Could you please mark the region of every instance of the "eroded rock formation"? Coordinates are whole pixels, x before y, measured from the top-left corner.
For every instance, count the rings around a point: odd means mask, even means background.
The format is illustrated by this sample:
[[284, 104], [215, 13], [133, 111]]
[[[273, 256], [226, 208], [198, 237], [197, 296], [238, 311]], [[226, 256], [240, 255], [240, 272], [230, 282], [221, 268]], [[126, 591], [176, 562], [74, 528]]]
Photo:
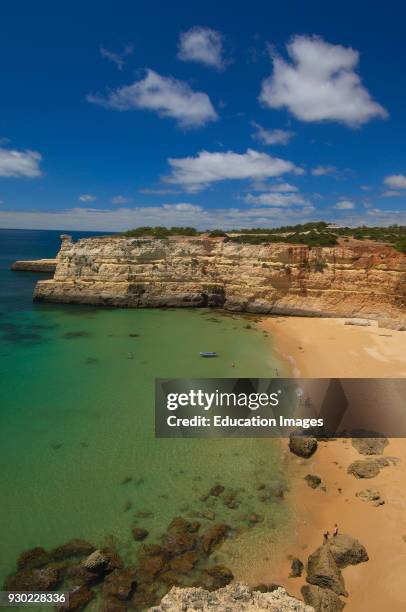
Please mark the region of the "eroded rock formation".
[[383, 320], [397, 326], [405, 325], [406, 285], [406, 257], [389, 246], [379, 245], [312, 247], [285, 244], [255, 245], [243, 245], [208, 237], [159, 239], [149, 238], [129, 238], [117, 236], [82, 239], [75, 243], [67, 236], [63, 236], [54, 278], [38, 282], [33, 299], [40, 301], [93, 304], [123, 307], [176, 307], [205, 306], [222, 307], [231, 311], [324, 316], [360, 316]]
[[159, 606], [151, 608], [149, 612], [178, 612], [182, 609], [186, 612], [199, 610], [203, 612], [208, 610], [221, 612], [227, 610], [232, 610], [236, 612], [258, 612], [266, 610], [276, 612], [314, 612], [314, 608], [288, 595], [284, 588], [278, 588], [270, 593], [263, 593], [256, 591], [252, 591], [245, 585], [236, 583], [211, 593], [201, 588], [173, 588], [163, 599]]

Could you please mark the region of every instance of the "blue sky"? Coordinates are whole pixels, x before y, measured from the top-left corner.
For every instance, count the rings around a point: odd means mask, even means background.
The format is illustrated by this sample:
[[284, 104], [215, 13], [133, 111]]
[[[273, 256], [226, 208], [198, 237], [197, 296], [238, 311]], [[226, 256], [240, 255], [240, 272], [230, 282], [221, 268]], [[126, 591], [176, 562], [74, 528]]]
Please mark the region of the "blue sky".
[[406, 223], [406, 158], [405, 154], [406, 98], [404, 25], [406, 9], [402, 2], [340, 2], [260, 1], [224, 3], [158, 2], [15, 2], [1, 7], [0, 58], [2, 81], [0, 124], [0, 227], [119, 230], [139, 225], [193, 225], [199, 228], [269, 226], [320, 219], [349, 224]]

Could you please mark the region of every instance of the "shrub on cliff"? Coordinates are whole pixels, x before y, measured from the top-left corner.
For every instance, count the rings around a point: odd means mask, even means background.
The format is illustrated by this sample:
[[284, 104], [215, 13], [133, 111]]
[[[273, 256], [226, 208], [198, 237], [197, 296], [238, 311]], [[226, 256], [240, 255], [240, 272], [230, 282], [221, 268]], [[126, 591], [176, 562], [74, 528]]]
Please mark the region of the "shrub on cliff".
[[196, 236], [199, 232], [195, 228], [191, 227], [178, 227], [174, 226], [170, 228], [162, 226], [140, 226], [140, 227], [129, 230], [125, 232], [125, 236], [129, 237], [133, 237], [152, 236], [158, 238], [165, 238], [169, 236], [175, 235], [190, 236]]
[[399, 251], [404, 254], [406, 254], [406, 237], [404, 237], [396, 242], [395, 244], [395, 248]]

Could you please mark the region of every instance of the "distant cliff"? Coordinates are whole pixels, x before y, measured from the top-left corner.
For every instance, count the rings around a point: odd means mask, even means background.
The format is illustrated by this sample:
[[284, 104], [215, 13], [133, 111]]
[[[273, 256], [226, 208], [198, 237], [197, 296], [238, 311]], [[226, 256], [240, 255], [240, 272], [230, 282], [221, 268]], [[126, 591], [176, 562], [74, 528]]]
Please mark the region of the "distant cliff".
[[69, 236], [62, 236], [62, 243], [53, 280], [38, 281], [33, 298], [38, 301], [90, 304], [123, 307], [219, 307], [234, 311], [317, 316], [358, 316], [390, 321], [397, 324], [406, 323], [406, 257], [389, 246], [369, 243], [352, 246], [320, 247], [296, 246], [282, 243], [265, 245], [242, 245], [216, 238], [129, 238], [117, 236], [81, 239], [74, 244]]

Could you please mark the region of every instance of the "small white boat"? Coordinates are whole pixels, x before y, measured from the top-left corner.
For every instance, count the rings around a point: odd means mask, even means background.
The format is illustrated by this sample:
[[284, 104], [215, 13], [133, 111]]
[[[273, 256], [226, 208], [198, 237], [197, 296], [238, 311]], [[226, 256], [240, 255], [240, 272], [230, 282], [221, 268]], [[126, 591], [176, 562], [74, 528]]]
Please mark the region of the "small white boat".
[[207, 351], [209, 352], [200, 352], [200, 356], [203, 357], [208, 358], [213, 357], [217, 357], [218, 355], [218, 353], [217, 352], [213, 352]]

